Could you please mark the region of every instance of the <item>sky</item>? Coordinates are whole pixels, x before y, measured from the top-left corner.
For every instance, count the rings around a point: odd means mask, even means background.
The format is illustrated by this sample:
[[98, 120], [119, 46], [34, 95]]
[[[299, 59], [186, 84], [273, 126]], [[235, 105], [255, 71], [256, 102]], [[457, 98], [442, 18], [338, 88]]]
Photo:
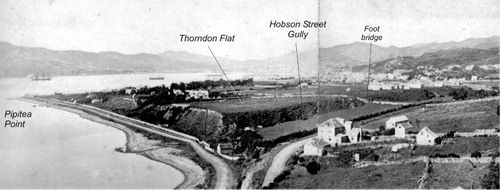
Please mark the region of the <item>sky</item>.
[[[126, 0], [2, 0], [0, 3], [0, 40], [19, 46], [36, 47], [43, 47], [56, 50], [80, 50], [93, 52], [114, 51], [127, 54], [148, 53], [157, 54], [168, 50], [175, 51], [186, 51], [192, 53], [204, 55], [211, 55], [207, 47], [209, 45], [216, 55], [238, 60], [257, 59], [279, 56], [294, 51], [296, 42], [300, 51], [318, 49], [317, 30], [304, 30], [310, 33], [305, 40], [301, 39], [290, 38], [286, 35], [291, 29], [269, 28], [270, 21], [275, 20], [293, 21], [318, 20], [318, 2], [309, 0], [282, 0], [272, 1], [258, 0], [254, 1], [232, 0], [149, 0], [142, 1]], [[234, 43], [218, 42], [204, 43], [180, 42], [180, 34], [195, 36], [213, 35], [218, 36], [222, 34], [236, 35]]]
[[[459, 41], [474, 37], [487, 37], [499, 34], [500, 18], [500, 1], [496, 0], [272, 0], [147, 0], [143, 1], [127, 0], [1, 0], [0, 5], [0, 40], [20, 46], [35, 47], [43, 47], [56, 50], [78, 50], [94, 52], [113, 51], [128, 54], [148, 53], [157, 54], [168, 50], [175, 51], [183, 51], [203, 55], [211, 55], [206, 46], [210, 46], [216, 55], [236, 60], [261, 59], [283, 55], [294, 51], [296, 42], [299, 51], [303, 51], [360, 41], [365, 25], [380, 26], [380, 32], [375, 34], [384, 36], [381, 41], [376, 42], [377, 45], [402, 47], [421, 43]], [[300, 28], [291, 29], [281, 28], [269, 28], [269, 22], [274, 21], [302, 22], [306, 20], [319, 21], [327, 21], [327, 28], [318, 30]], [[196, 36], [229, 34], [236, 35], [235, 42], [214, 42], [206, 43], [180, 42], [180, 34]], [[310, 32], [306, 39], [289, 38], [287, 34], [290, 30]]]
[[[500, 1], [496, 0], [332, 0], [334, 1], [324, 0], [320, 2], [320, 18], [334, 24], [334, 26], [320, 31], [320, 47], [330, 47], [336, 45], [360, 42], [362, 34], [373, 34], [382, 36], [382, 40], [373, 43], [383, 46], [391, 46], [404, 47], [422, 43], [457, 41], [461, 41], [469, 38], [488, 37], [500, 34]], [[365, 25], [374, 26], [380, 26], [380, 32], [364, 32]]]

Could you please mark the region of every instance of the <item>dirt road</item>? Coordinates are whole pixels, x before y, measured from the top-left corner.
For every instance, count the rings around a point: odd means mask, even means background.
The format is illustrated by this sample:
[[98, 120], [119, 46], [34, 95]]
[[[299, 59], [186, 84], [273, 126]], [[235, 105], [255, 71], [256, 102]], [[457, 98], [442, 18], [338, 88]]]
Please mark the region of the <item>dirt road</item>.
[[314, 137], [310, 137], [290, 144], [286, 147], [281, 150], [273, 159], [271, 167], [268, 170], [264, 179], [264, 181], [262, 187], [267, 186], [273, 181], [275, 177], [281, 173], [286, 167], [285, 165], [287, 160], [302, 146], [309, 140]]

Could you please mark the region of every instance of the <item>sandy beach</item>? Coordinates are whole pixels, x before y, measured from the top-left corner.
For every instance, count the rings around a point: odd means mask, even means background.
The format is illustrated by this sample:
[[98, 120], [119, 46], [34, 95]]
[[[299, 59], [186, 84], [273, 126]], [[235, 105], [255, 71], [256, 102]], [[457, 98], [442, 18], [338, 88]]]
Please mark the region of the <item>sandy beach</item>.
[[[176, 187], [176, 189], [192, 189], [204, 182], [205, 178], [205, 174], [202, 168], [197, 164], [191, 160], [178, 154], [182, 150], [170, 147], [160, 146], [161, 142], [156, 140], [149, 140], [141, 134], [134, 131], [122, 125], [93, 116], [76, 109], [59, 106], [50, 104], [49, 106], [53, 108], [62, 110], [76, 114], [85, 119], [105, 125], [113, 127], [125, 133], [127, 139], [126, 148], [126, 152], [142, 155], [152, 160], [160, 162], [171, 166], [180, 171], [184, 177], [183, 182]], [[47, 106], [46, 102], [34, 100], [35, 99], [19, 98], [18, 100], [28, 102], [42, 106]]]

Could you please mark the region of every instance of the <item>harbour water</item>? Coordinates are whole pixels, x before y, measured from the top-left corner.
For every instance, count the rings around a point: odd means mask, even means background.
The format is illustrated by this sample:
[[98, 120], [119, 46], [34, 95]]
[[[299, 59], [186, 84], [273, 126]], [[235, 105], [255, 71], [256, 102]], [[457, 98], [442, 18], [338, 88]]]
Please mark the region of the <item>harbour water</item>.
[[[126, 138], [124, 133], [114, 128], [86, 120], [75, 114], [48, 107], [40, 106], [16, 100], [8, 100], [7, 98], [17, 97], [27, 94], [77, 93], [119, 88], [130, 86], [152, 86], [164, 84], [168, 86], [172, 82], [203, 80], [204, 74], [190, 74], [161, 74], [166, 80], [149, 80], [149, 76], [156, 76], [160, 74], [138, 74], [65, 77], [55, 77], [48, 81], [32, 81], [24, 78], [0, 80], [0, 112], [2, 116], [0, 131], [0, 188], [145, 188], [174, 188], [182, 182], [184, 177], [179, 171], [172, 167], [136, 154], [127, 154], [116, 152], [115, 148], [125, 146]], [[31, 117], [13, 119], [5, 116], [6, 110], [31, 112]], [[7, 120], [16, 121], [25, 121], [24, 128], [3, 127]]]

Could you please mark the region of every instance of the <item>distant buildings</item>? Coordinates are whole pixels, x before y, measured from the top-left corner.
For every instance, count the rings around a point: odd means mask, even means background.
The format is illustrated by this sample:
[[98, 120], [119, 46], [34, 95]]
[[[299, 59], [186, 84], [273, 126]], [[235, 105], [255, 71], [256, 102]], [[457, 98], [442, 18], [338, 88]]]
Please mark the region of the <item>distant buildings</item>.
[[186, 90], [187, 94], [187, 98], [190, 97], [188, 98], [201, 99], [209, 99], [209, 92], [206, 90]]
[[431, 131], [428, 127], [424, 127], [424, 128], [420, 130], [418, 134], [416, 136], [416, 144], [419, 145], [429, 145], [431, 146], [436, 144], [435, 141], [439, 136], [435, 133]]

